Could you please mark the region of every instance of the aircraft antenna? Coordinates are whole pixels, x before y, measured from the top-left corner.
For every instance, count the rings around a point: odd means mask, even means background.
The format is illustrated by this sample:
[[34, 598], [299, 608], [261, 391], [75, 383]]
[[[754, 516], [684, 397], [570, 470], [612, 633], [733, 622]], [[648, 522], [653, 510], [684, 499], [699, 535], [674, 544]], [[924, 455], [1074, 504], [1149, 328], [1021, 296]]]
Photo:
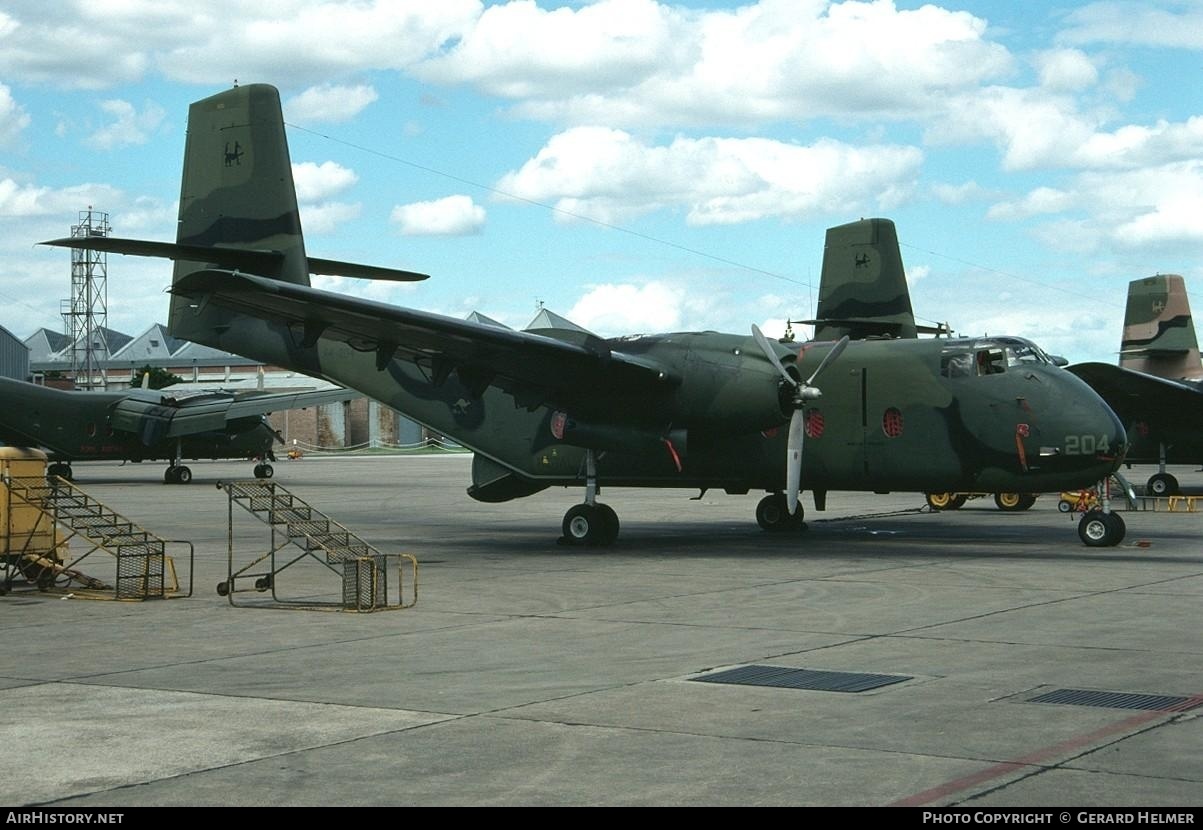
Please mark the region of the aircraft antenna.
[[[71, 371], [76, 388], [85, 390], [104, 389], [107, 385], [106, 373], [100, 362], [110, 356], [107, 341], [107, 256], [104, 252], [85, 248], [71, 250], [71, 299], [60, 302], [60, 309], [64, 322], [65, 334], [70, 337]], [[79, 212], [79, 223], [71, 227], [71, 237], [108, 237], [111, 233], [107, 212], [94, 211], [90, 205], [87, 210]]]

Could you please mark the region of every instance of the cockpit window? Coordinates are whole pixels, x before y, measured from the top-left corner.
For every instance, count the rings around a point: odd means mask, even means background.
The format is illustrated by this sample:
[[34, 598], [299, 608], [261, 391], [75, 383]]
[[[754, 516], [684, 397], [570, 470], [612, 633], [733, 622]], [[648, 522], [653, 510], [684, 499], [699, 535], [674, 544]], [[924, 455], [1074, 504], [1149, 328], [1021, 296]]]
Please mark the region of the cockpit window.
[[998, 337], [950, 344], [944, 348], [941, 358], [941, 375], [951, 378], [971, 377], [1005, 373], [1009, 367], [1040, 365], [1053, 365], [1053, 360], [1042, 350], [1032, 342], [1022, 338], [1012, 337]]

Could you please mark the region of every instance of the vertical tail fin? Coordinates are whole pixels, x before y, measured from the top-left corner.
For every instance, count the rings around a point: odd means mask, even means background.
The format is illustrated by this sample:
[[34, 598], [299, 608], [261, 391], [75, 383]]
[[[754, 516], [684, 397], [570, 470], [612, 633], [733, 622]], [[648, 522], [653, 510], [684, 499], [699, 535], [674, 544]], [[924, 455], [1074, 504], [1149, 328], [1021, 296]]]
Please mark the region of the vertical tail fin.
[[1203, 367], [1183, 278], [1177, 275], [1157, 275], [1130, 282], [1120, 352], [1120, 367], [1166, 378], [1197, 378], [1203, 376]]
[[846, 335], [854, 339], [876, 336], [915, 338], [918, 332], [913, 314], [895, 227], [889, 219], [873, 218], [828, 228], [821, 274], [820, 293], [816, 316], [814, 340], [836, 340]]
[[[275, 251], [283, 255], [266, 276], [293, 283], [309, 285], [309, 267], [305, 251], [278, 90], [268, 84], [256, 84], [232, 88], [192, 104], [189, 111], [180, 200], [177, 245]], [[180, 259], [174, 266], [173, 284], [194, 271], [211, 267], [211, 263]], [[171, 309], [172, 333], [186, 329], [177, 327], [183, 322], [188, 300], [173, 296]]]

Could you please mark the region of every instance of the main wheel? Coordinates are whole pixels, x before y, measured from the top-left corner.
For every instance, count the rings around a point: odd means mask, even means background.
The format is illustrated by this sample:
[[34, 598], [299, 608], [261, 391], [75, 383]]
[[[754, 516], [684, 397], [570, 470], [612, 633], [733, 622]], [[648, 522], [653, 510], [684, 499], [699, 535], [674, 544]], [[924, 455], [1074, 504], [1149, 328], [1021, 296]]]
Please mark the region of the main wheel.
[[950, 509], [954, 509], [953, 504], [957, 496], [950, 492], [935, 492], [926, 494], [926, 503], [934, 510], [940, 511]]
[[1021, 494], [1020, 499], [1020, 503], [1018, 509], [1022, 511], [1030, 509], [1035, 503], [1037, 499], [1037, 494]]
[[[1017, 511], [1027, 509], [1024, 505], [1024, 495], [1019, 493], [1005, 492], [995, 493], [994, 498], [996, 505], [1000, 510], [1007, 511]], [[1032, 506], [1029, 503], [1028, 507]]]
[[178, 468], [171, 466], [164, 471], [164, 483], [171, 484], [178, 483], [177, 478], [177, 472]]
[[567, 510], [562, 523], [563, 538], [567, 544], [579, 546], [592, 545], [603, 545], [611, 543], [617, 535], [617, 519], [611, 522], [606, 512], [597, 505], [579, 504]]
[[188, 484], [192, 479], [192, 474], [190, 470], [187, 466], [180, 466], [175, 468], [175, 483], [184, 484]]
[[274, 470], [271, 464], [265, 462], [257, 466], [257, 471], [254, 475], [258, 478], [268, 479], [273, 478]]
[[1179, 493], [1179, 484], [1174, 476], [1166, 473], [1159, 473], [1151, 476], [1146, 485], [1146, 491], [1150, 494], [1158, 497], [1172, 495]]
[[788, 511], [786, 495], [779, 493], [775, 493], [766, 496], [758, 504], [756, 510], [756, 516], [759, 526], [766, 531], [774, 532], [802, 528], [804, 524], [804, 511], [800, 503], [796, 505], [795, 512], [791, 515]]
[[960, 509], [965, 504], [968, 499], [967, 495], [963, 493], [959, 493], [953, 497], [949, 505], [948, 509], [953, 510]]
[[1105, 513], [1101, 510], [1095, 509], [1085, 513], [1079, 523], [1078, 529], [1079, 535], [1085, 545], [1095, 547], [1105, 547], [1117, 545], [1125, 535], [1126, 527], [1121, 517], [1114, 513]]

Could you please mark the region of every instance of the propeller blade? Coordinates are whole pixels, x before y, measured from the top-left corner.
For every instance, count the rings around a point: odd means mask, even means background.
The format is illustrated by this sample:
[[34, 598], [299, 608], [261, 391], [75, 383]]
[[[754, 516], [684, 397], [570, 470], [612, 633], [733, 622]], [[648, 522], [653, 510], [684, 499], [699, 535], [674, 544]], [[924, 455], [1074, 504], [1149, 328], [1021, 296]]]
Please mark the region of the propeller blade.
[[802, 454], [805, 434], [805, 420], [802, 408], [798, 408], [793, 413], [790, 420], [787, 445], [787, 478], [786, 495], [788, 511], [792, 516], [796, 511], [800, 486]]
[[832, 347], [823, 360], [811, 376], [804, 383], [805, 386], [811, 386], [828, 365], [835, 361], [849, 343], [849, 336], [845, 335]]
[[785, 379], [793, 386], [798, 386], [798, 382], [788, 374], [772, 346], [770, 341], [763, 333], [756, 324], [752, 324], [752, 333], [754, 338], [770, 362]]

